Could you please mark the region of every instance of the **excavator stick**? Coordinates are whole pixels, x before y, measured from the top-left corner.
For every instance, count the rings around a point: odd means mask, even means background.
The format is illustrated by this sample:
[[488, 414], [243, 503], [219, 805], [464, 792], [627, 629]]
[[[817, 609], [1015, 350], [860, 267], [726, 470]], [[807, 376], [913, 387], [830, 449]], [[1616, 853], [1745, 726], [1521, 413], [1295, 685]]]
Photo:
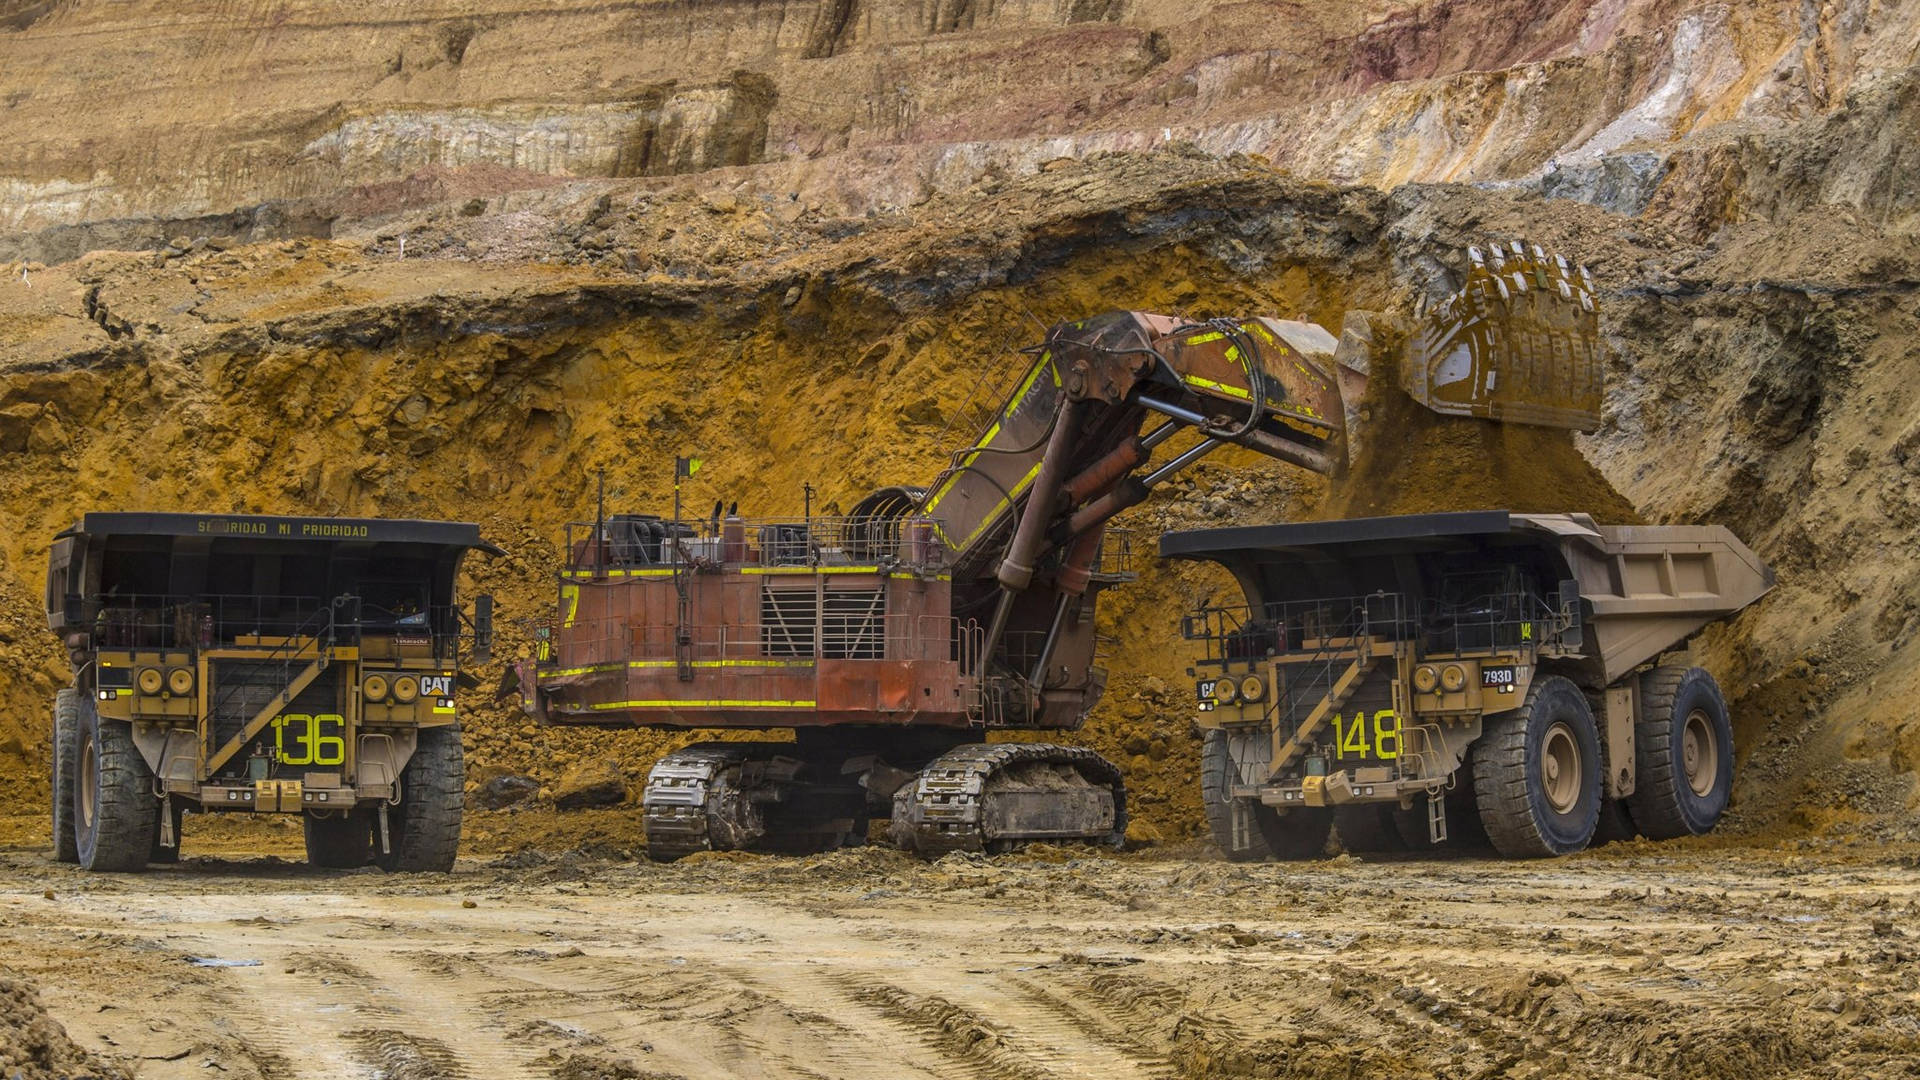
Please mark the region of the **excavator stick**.
[[1402, 365], [1403, 388], [1418, 402], [1437, 413], [1592, 432], [1599, 427], [1604, 368], [1591, 278], [1586, 269], [1519, 241], [1468, 250], [1470, 265], [1461, 289], [1426, 311], [1408, 342]]

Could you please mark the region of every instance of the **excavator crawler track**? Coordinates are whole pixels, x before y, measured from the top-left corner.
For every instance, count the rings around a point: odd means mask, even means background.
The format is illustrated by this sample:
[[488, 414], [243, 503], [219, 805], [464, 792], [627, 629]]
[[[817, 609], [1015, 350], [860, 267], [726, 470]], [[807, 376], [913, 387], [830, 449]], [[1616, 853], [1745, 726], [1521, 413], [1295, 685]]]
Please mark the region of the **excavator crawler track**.
[[[649, 857], [665, 862], [703, 850], [749, 850], [806, 853], [864, 841], [865, 815], [845, 805], [847, 793], [825, 789], [794, 743], [782, 742], [699, 743], [663, 757], [650, 772], [643, 799]], [[823, 791], [838, 800], [824, 805], [819, 797]]]
[[724, 770], [741, 765], [750, 758], [754, 744], [697, 744], [666, 755], [650, 770], [643, 797], [648, 856], [659, 861], [669, 861], [694, 852], [714, 849], [709, 804], [719, 793], [719, 780]]
[[1088, 749], [1047, 744], [964, 744], [935, 759], [895, 795], [889, 838], [897, 845], [931, 859], [951, 852], [995, 850], [1032, 840], [1079, 840], [1121, 846], [1126, 830], [1125, 790], [1119, 769], [1105, 758]]

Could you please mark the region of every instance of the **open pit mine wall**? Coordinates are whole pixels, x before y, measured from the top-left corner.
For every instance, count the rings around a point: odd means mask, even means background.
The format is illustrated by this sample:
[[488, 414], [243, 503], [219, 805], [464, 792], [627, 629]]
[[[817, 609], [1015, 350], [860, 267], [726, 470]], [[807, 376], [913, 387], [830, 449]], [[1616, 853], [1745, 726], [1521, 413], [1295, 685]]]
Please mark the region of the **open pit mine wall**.
[[577, 179], [658, 176], [759, 165], [755, 182], [841, 213], [905, 205], [1059, 157], [1187, 142], [1209, 153], [1255, 152], [1297, 175], [1385, 186], [1410, 181], [1517, 181], [1631, 213], [1648, 204], [1677, 167], [1670, 141], [1717, 125], [1791, 122], [1826, 112], [1878, 73], [1911, 65], [1920, 24], [1914, 5], [1855, 0], [1819, 5], [1683, 3], [1672, 0], [1442, 0], [1436, 3], [1193, 4], [1164, 0], [754, 0], [608, 5], [591, 0], [535, 5], [469, 0], [374, 6], [316, 2], [0, 0], [0, 234], [0, 259], [55, 261], [94, 247], [157, 248], [174, 235], [328, 235], [342, 224], [445, 198], [488, 197]]
[[[1253, 311], [1293, 313], [1336, 327], [1346, 309], [1394, 307], [1467, 242], [1520, 234], [1589, 264], [1609, 290], [1604, 328], [1615, 357], [1605, 428], [1583, 444], [1649, 520], [1726, 523], [1782, 573], [1774, 596], [1703, 640], [1700, 655], [1725, 675], [1742, 726], [1744, 806], [1803, 808], [1845, 779], [1852, 821], [1911, 820], [1909, 772], [1920, 762], [1920, 727], [1873, 695], [1915, 691], [1920, 565], [1909, 541], [1920, 518], [1920, 385], [1913, 380], [1920, 257], [1853, 207], [1812, 201], [1813, 180], [1886, 167], [1870, 135], [1913, 104], [1876, 98], [1800, 128], [1771, 152], [1819, 174], [1770, 176], [1795, 227], [1733, 222], [1713, 245], [1689, 245], [1650, 220], [1634, 230], [1596, 207], [1473, 188], [1341, 189], [1286, 180], [1269, 171], [1155, 156], [1050, 170], [991, 198], [819, 240], [795, 261], [705, 282], [593, 277], [580, 269], [373, 258], [347, 245], [288, 243], [166, 261], [111, 255], [35, 275], [36, 288], [124, 312], [131, 334], [57, 313], [8, 323], [72, 347], [18, 350], [0, 370], [0, 504], [10, 525], [0, 548], [0, 802], [25, 814], [45, 805], [45, 707], [65, 667], [37, 611], [46, 540], [82, 510], [141, 506], [476, 519], [509, 556], [474, 562], [468, 587], [501, 597], [503, 661], [527, 647], [527, 620], [549, 609], [556, 529], [591, 507], [594, 469], [608, 465], [614, 504], [661, 509], [674, 454], [700, 449], [706, 493], [774, 513], [797, 512], [800, 485], [815, 482], [819, 510], [881, 485], [933, 476], [1040, 324], [1115, 305], [1204, 316]], [[1103, 601], [1116, 677], [1083, 739], [1125, 763], [1141, 821], [1170, 837], [1200, 828], [1187, 689], [1168, 637], [1182, 608], [1232, 587], [1193, 569], [1148, 565], [1144, 578]], [[1330, 509], [1326, 491], [1294, 469], [1222, 454], [1131, 522], [1142, 530], [1310, 517]], [[473, 704], [465, 717], [475, 773], [527, 771], [543, 781], [577, 761], [611, 759], [637, 780], [666, 737], [536, 729], [513, 709]], [[173, 302], [187, 280], [207, 294], [197, 316]]]

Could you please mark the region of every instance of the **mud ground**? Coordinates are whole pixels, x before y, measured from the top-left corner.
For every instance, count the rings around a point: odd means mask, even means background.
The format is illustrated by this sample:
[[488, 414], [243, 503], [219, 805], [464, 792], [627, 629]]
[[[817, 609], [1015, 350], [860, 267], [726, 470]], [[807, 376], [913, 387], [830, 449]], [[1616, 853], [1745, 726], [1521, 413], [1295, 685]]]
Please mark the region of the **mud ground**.
[[1618, 845], [1559, 861], [1518, 863], [1470, 857], [1233, 865], [1196, 846], [1112, 857], [1059, 848], [925, 864], [879, 848], [808, 858], [701, 855], [667, 867], [632, 861], [612, 851], [476, 853], [448, 876], [309, 871], [291, 840], [201, 832], [178, 865], [135, 876], [84, 875], [22, 845], [0, 853], [0, 966], [37, 984], [42, 1002], [78, 1046], [138, 1076], [473, 1078], [924, 1077], [1890, 1077], [1920, 1075], [1920, 847], [1848, 849], [1714, 842]]

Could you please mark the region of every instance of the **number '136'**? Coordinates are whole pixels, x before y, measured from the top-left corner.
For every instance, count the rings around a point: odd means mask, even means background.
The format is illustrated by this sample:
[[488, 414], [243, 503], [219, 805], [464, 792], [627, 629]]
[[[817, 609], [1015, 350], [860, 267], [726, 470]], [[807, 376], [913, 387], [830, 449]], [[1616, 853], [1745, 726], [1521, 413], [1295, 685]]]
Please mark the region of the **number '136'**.
[[283, 714], [273, 721], [276, 760], [285, 765], [342, 765], [345, 761], [344, 717], [332, 714], [311, 715], [301, 714]]

